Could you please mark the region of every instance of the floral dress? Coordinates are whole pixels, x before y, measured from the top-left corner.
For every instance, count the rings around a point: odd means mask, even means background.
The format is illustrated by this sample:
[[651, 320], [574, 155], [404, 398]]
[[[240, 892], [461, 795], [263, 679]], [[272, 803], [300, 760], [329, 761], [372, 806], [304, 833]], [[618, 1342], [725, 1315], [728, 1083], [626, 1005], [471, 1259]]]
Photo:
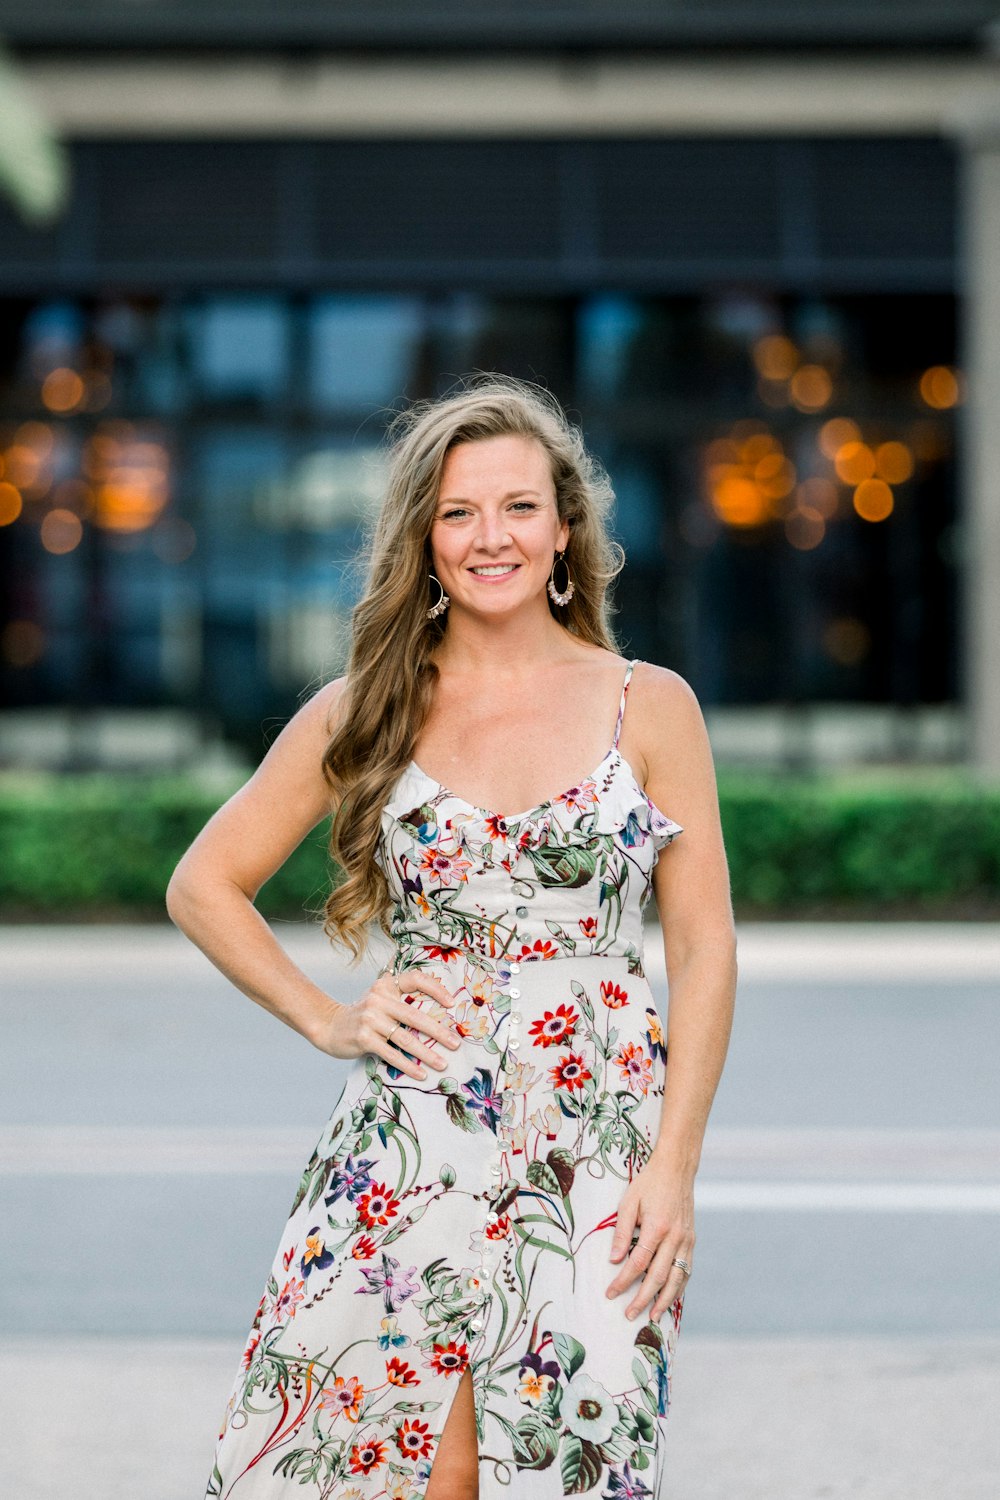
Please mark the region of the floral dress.
[[618, 1267], [609, 1257], [620, 1196], [646, 1160], [658, 1135], [666, 1062], [665, 1036], [643, 968], [642, 918], [657, 857], [683, 829], [653, 806], [617, 748], [634, 661], [626, 672], [613, 744], [590, 777], [547, 801], [510, 818], [473, 806], [409, 763], [384, 810], [378, 856], [394, 894], [392, 971], [417, 967], [439, 976], [458, 999], [452, 1012], [424, 994], [409, 997], [414, 1008], [452, 1017], [463, 1038], [460, 1049], [441, 1048], [448, 1066], [415, 1080], [371, 1053], [358, 1059], [305, 1171], [248, 1340], [225, 1419], [207, 1495], [245, 1500], [416, 1500], [424, 1494], [455, 1392], [466, 1369], [474, 1383], [481, 1500], [548, 1500], [586, 1493], [604, 1500], [663, 1500], [672, 1363], [683, 1308], [680, 1294], [661, 1322], [624, 1316], [632, 1290], [610, 1301], [604, 1294]]

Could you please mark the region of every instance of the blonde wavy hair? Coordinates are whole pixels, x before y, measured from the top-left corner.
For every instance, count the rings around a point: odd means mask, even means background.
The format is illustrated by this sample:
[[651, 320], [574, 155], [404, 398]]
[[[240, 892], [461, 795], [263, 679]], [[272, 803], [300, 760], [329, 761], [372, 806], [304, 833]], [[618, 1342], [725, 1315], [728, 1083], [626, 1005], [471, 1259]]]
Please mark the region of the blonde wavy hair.
[[388, 428], [389, 461], [386, 493], [366, 546], [366, 585], [351, 619], [351, 642], [337, 726], [324, 754], [323, 769], [336, 806], [329, 851], [342, 876], [325, 901], [324, 931], [358, 960], [363, 956], [373, 922], [389, 935], [392, 903], [386, 878], [375, 858], [383, 809], [412, 752], [431, 705], [437, 670], [432, 658], [447, 629], [447, 614], [429, 621], [426, 612], [438, 596], [429, 579], [432, 564], [429, 540], [446, 456], [457, 444], [508, 435], [536, 438], [549, 456], [559, 516], [571, 526], [566, 553], [575, 587], [572, 600], [561, 609], [548, 602], [554, 617], [581, 639], [611, 650], [617, 649], [610, 623], [609, 586], [625, 562], [621, 548], [608, 536], [607, 519], [614, 497], [611, 482], [553, 396], [541, 388], [507, 376], [473, 376], [443, 398], [414, 403], [397, 415]]

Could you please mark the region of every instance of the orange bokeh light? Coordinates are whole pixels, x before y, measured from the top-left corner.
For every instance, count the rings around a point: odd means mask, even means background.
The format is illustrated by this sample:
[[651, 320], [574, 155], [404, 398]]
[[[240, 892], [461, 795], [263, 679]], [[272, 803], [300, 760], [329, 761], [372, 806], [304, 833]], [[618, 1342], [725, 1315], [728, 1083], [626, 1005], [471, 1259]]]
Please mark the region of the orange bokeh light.
[[924, 371], [920, 379], [919, 388], [921, 397], [927, 405], [939, 410], [948, 409], [958, 404], [964, 398], [960, 373], [951, 367], [939, 365], [930, 367]]
[[724, 477], [715, 485], [712, 495], [713, 506], [720, 519], [733, 526], [751, 526], [760, 524], [767, 517], [767, 510], [758, 488], [750, 478], [735, 472]]
[[804, 364], [791, 377], [790, 390], [793, 403], [798, 409], [808, 412], [819, 410], [831, 400], [833, 388], [831, 377], [825, 368], [816, 364]]
[[22, 512], [23, 504], [22, 497], [19, 490], [13, 485], [5, 481], [0, 481], [0, 526], [6, 526], [15, 521]]
[[43, 381], [41, 391], [42, 401], [49, 410], [60, 413], [71, 412], [81, 404], [85, 393], [85, 385], [80, 375], [75, 371], [67, 367], [58, 367], [50, 372]]
[[47, 551], [55, 555], [64, 555], [74, 550], [82, 540], [83, 528], [79, 517], [71, 511], [57, 507], [47, 512], [42, 521], [40, 532], [42, 544]]
[[854, 492], [853, 501], [854, 509], [861, 518], [871, 522], [885, 520], [892, 512], [894, 505], [893, 493], [889, 485], [883, 480], [875, 478], [868, 478], [858, 484]]
[[875, 474], [890, 484], [900, 484], [910, 478], [914, 469], [914, 459], [910, 450], [903, 442], [890, 441], [880, 444], [875, 450]]
[[837, 513], [839, 506], [839, 495], [836, 483], [831, 479], [820, 476], [812, 476], [802, 481], [796, 488], [796, 499], [800, 507], [816, 511], [826, 520], [833, 518]]
[[800, 506], [791, 511], [785, 521], [786, 537], [790, 544], [798, 550], [812, 550], [821, 543], [825, 534], [826, 524], [822, 516], [810, 507]]
[[21, 489], [29, 489], [37, 483], [42, 465], [41, 457], [33, 448], [21, 443], [14, 443], [4, 453], [4, 473], [8, 481]]
[[752, 349], [752, 357], [757, 370], [764, 379], [771, 381], [783, 381], [789, 379], [799, 364], [799, 353], [793, 342], [786, 336], [778, 334], [764, 336], [756, 341]]
[[844, 484], [857, 485], [874, 475], [876, 466], [875, 456], [870, 447], [862, 442], [852, 441], [843, 445], [836, 453], [834, 464], [837, 474]]
[[822, 453], [830, 460], [834, 459], [840, 449], [850, 442], [857, 442], [861, 440], [861, 429], [851, 418], [835, 417], [824, 422], [819, 432], [818, 444]]

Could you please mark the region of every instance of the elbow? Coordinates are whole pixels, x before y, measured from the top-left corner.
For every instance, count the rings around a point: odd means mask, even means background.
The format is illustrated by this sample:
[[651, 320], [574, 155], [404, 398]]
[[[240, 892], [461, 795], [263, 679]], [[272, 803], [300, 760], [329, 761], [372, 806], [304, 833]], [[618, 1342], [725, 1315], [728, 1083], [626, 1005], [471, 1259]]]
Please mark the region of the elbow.
[[165, 908], [170, 919], [181, 931], [186, 931], [186, 919], [191, 910], [192, 896], [189, 882], [186, 877], [183, 860], [174, 871], [167, 885], [164, 895]]

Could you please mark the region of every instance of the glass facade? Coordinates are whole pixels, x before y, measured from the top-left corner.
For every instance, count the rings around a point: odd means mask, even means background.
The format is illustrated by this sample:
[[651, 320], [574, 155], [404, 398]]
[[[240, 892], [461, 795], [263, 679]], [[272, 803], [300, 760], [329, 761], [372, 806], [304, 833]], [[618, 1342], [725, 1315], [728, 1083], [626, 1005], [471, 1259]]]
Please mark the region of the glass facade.
[[641, 290], [546, 294], [245, 290], [139, 296], [5, 299], [0, 320], [0, 673], [6, 705], [180, 706], [219, 715], [228, 733], [258, 750], [262, 722], [288, 713], [307, 683], [338, 668], [358, 579], [353, 565], [362, 526], [381, 493], [380, 443], [387, 414], [403, 400], [442, 392], [463, 372], [498, 369], [539, 381], [561, 398], [610, 472], [618, 498], [614, 527], [629, 559], [617, 592], [618, 628], [626, 649], [682, 671], [706, 705], [853, 701], [910, 705], [958, 697], [955, 423], [964, 390], [956, 367], [955, 298], [946, 292], [796, 296], [733, 286], [705, 294], [646, 295]]

